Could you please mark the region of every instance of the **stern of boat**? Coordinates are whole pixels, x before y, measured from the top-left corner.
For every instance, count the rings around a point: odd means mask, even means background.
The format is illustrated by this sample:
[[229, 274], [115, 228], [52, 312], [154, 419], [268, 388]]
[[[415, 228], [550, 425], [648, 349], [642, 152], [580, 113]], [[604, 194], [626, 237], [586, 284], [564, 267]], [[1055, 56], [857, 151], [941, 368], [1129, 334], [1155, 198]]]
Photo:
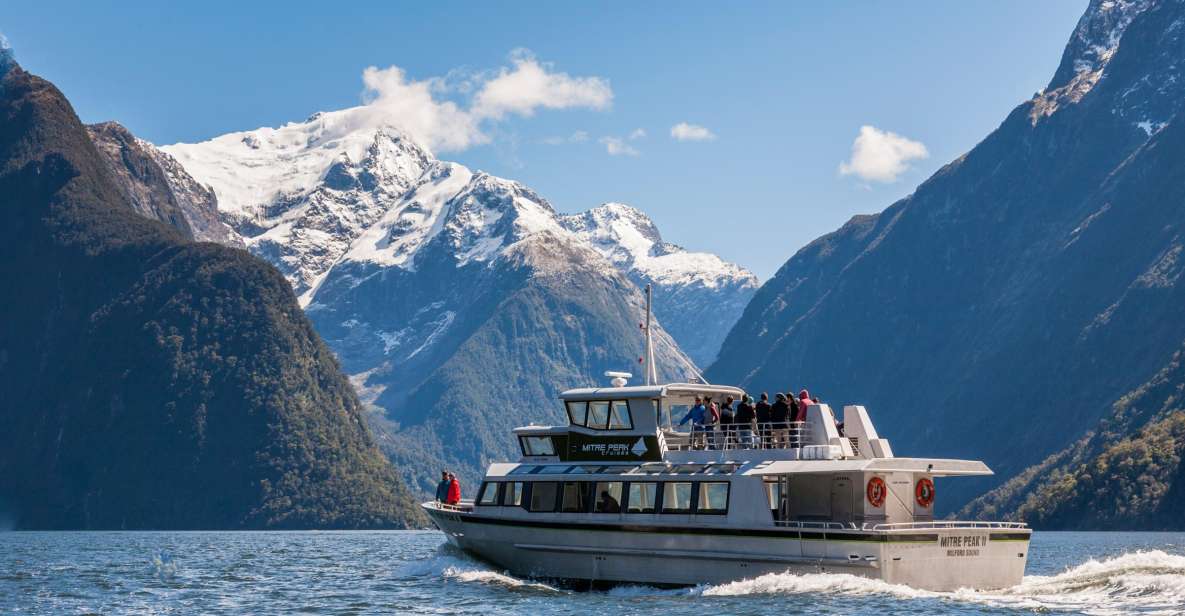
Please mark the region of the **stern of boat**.
[[951, 591], [963, 588], [986, 590], [1013, 587], [1022, 582], [1028, 556], [1031, 531], [1025, 524], [1004, 522], [927, 522], [879, 525], [875, 530], [884, 535], [880, 560], [881, 578], [886, 582], [935, 591]]

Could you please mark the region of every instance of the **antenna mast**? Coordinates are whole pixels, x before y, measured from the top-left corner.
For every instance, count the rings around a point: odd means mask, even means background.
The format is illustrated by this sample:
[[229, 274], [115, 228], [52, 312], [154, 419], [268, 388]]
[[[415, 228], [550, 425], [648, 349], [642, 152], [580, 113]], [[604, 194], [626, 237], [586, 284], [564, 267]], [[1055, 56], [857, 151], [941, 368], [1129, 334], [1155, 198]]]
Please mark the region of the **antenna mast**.
[[653, 342], [651, 333], [652, 317], [652, 284], [647, 284], [645, 288], [646, 304], [646, 317], [644, 329], [645, 333], [645, 377], [646, 385], [652, 385], [657, 384], [657, 378], [656, 369], [653, 352]]

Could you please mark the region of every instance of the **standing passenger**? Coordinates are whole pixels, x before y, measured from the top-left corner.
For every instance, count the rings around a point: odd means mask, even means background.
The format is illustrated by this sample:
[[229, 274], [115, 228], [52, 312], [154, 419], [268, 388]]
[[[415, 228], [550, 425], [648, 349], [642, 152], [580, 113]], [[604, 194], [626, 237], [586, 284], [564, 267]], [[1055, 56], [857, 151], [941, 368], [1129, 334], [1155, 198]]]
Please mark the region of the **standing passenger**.
[[692, 433], [690, 437], [690, 446], [694, 449], [698, 449], [703, 448], [706, 434], [706, 416], [707, 410], [702, 401], [701, 397], [696, 396], [694, 405], [683, 418], [679, 423], [680, 427], [689, 421], [692, 421]]
[[764, 448], [768, 447], [770, 436], [770, 411], [771, 407], [768, 401], [768, 395], [765, 391], [760, 394], [760, 401], [756, 404], [755, 409], [756, 420], [758, 427], [760, 443], [760, 448]]
[[717, 406], [713, 400], [705, 395], [704, 402], [707, 410], [705, 422], [707, 429], [709, 448], [714, 449], [719, 449], [717, 432], [719, 428], [721, 416]]
[[436, 490], [436, 502], [441, 503], [446, 502], [448, 498], [448, 493], [450, 484], [448, 471], [442, 471], [441, 481], [438, 484]]
[[734, 436], [733, 432], [735, 428], [734, 424], [735, 416], [733, 404], [735, 399], [728, 395], [720, 409], [720, 420], [723, 443], [723, 448], [727, 449], [731, 447]]
[[746, 394], [742, 398], [742, 400], [737, 409], [734, 421], [737, 430], [738, 440], [745, 449], [752, 449], [754, 442], [754, 430], [755, 410], [752, 397]]
[[458, 505], [461, 499], [461, 489], [458, 480], [454, 473], [449, 473], [449, 478], [450, 482], [448, 490], [447, 500], [446, 502], [451, 505]]
[[770, 415], [772, 431], [771, 439], [773, 448], [782, 448], [788, 446], [788, 425], [790, 408], [787, 402], [787, 398], [785, 394], [778, 392], [775, 397], [775, 401], [771, 408]]

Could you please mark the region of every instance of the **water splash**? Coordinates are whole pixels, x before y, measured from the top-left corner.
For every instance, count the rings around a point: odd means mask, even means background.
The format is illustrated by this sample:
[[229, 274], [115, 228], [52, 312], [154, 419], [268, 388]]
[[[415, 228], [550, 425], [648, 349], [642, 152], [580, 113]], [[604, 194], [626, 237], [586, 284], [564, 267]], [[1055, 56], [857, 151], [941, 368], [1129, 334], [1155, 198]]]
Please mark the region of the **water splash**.
[[398, 577], [437, 577], [464, 583], [475, 583], [500, 587], [515, 591], [528, 591], [563, 594], [565, 591], [538, 581], [521, 579], [506, 572], [499, 572], [480, 562], [472, 559], [448, 546], [443, 546], [433, 557], [405, 565], [396, 571]]
[[167, 581], [172, 579], [177, 575], [178, 569], [178, 564], [171, 554], [164, 550], [161, 550], [154, 554], [151, 560], [150, 567], [151, 573], [156, 577], [162, 581]]
[[872, 579], [836, 574], [771, 574], [727, 584], [697, 587], [692, 592], [706, 597], [729, 596], [795, 594], [818, 594], [852, 596], [884, 595], [900, 599], [927, 599], [976, 604], [988, 607], [1034, 610], [1072, 610], [1090, 614], [1128, 614], [1134, 612], [1153, 614], [1179, 614], [1185, 611], [1185, 557], [1157, 550], [1131, 553], [1102, 560], [1093, 559], [1053, 576], [1026, 576], [1022, 584], [1009, 589], [987, 592], [964, 589], [947, 593], [925, 591]]

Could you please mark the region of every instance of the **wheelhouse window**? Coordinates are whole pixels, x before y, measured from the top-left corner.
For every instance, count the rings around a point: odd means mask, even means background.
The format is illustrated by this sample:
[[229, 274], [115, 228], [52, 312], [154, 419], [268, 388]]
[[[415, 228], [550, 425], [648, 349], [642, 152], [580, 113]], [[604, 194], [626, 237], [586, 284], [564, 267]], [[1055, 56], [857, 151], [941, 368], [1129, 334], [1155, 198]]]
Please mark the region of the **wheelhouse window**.
[[504, 484], [502, 498], [501, 502], [502, 506], [522, 507], [523, 486], [523, 482], [509, 482]]
[[563, 485], [563, 491], [561, 511], [567, 513], [583, 513], [588, 512], [591, 501], [588, 488], [592, 485], [587, 482], [565, 482]]
[[566, 404], [569, 417], [572, 425], [582, 426], [586, 426], [587, 411], [588, 403], [584, 401], [567, 401]]
[[536, 474], [542, 474], [546, 475], [555, 474], [563, 474], [568, 472], [571, 467], [567, 465], [548, 465], [540, 467]]
[[726, 514], [728, 509], [729, 491], [729, 482], [704, 482], [699, 484], [696, 513], [701, 514]]
[[690, 482], [665, 482], [663, 485], [663, 492], [662, 513], [691, 513], [692, 489], [693, 484]]
[[524, 474], [529, 474], [534, 472], [540, 467], [532, 465], [520, 465], [512, 470], [509, 474], [513, 475]]
[[626, 513], [655, 513], [657, 494], [657, 484], [653, 482], [631, 482], [629, 486]]
[[553, 441], [550, 436], [524, 436], [520, 438], [521, 447], [524, 455], [531, 456], [551, 456], [555, 455], [555, 450]]
[[533, 512], [555, 512], [558, 490], [558, 482], [533, 482], [531, 485], [529, 510]]
[[633, 428], [632, 419], [628, 402], [623, 400], [615, 401], [567, 401], [566, 404], [569, 417], [572, 425], [585, 427], [598, 430], [629, 430]]
[[498, 501], [498, 495], [499, 483], [492, 482], [488, 482], [483, 484], [478, 500], [478, 505], [497, 505]]
[[595, 484], [594, 497], [594, 512], [599, 513], [620, 513], [621, 509], [623, 482], [598, 482]]

